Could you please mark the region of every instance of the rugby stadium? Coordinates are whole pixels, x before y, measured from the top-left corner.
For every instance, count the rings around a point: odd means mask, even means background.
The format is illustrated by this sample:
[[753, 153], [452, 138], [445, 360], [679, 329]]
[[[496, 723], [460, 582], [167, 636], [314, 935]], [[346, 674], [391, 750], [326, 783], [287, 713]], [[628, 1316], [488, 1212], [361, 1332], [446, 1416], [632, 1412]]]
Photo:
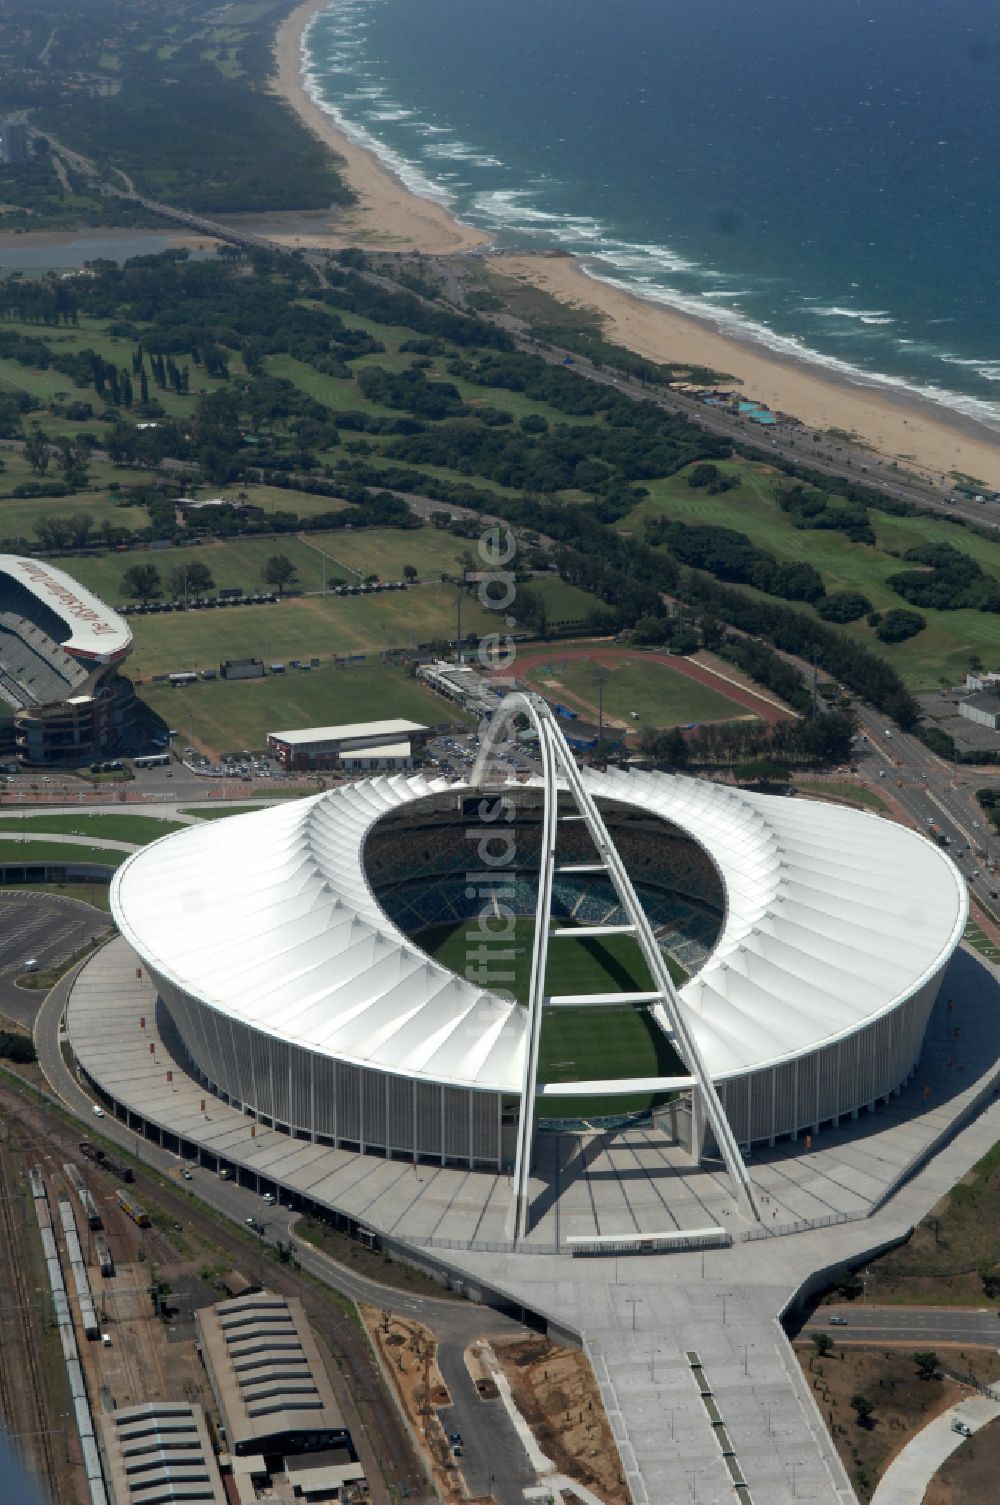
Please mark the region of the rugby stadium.
[[[536, 1120], [561, 1119], [568, 1130], [614, 1114], [650, 1116], [698, 1161], [719, 1155], [754, 1213], [742, 1163], [749, 1145], [807, 1131], [877, 1105], [913, 1074], [944, 970], [964, 931], [968, 906], [962, 879], [946, 854], [920, 834], [871, 814], [820, 802], [761, 795], [669, 773], [578, 770], [550, 711], [536, 696], [508, 696], [468, 783], [410, 774], [369, 778], [313, 797], [175, 832], [128, 858], [112, 881], [111, 904], [120, 932], [146, 967], [177, 1030], [190, 1072], [219, 1098], [291, 1136], [358, 1152], [515, 1174], [515, 1202], [527, 1183]], [[505, 722], [527, 714], [540, 736], [542, 775], [498, 785], [487, 757]]]
[[136, 701], [132, 683], [117, 671], [132, 649], [132, 634], [126, 621], [64, 572], [48, 562], [14, 555], [0, 555], [0, 757], [24, 767], [74, 766], [122, 749], [134, 722]]

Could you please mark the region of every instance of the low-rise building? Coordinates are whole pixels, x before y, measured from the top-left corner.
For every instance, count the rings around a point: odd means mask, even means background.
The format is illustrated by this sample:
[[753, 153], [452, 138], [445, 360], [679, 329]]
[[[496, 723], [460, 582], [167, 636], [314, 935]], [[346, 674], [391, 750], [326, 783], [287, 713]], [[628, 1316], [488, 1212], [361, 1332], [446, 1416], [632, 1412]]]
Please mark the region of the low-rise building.
[[199, 1310], [196, 1314], [201, 1353], [223, 1425], [228, 1451], [236, 1457], [259, 1456], [267, 1458], [337, 1449], [353, 1454], [350, 1434], [335, 1397], [323, 1360], [299, 1299], [262, 1291]]
[[325, 770], [343, 768], [355, 771], [389, 771], [412, 766], [414, 749], [422, 745], [429, 733], [427, 726], [402, 719], [387, 720], [288, 730], [268, 733], [268, 748], [286, 770]]
[[227, 1505], [227, 1497], [201, 1407], [184, 1402], [155, 1401], [118, 1410], [100, 1418], [112, 1495], [118, 1505], [150, 1505], [163, 1501], [195, 1501], [210, 1505]]
[[497, 691], [473, 668], [467, 665], [439, 661], [432, 664], [422, 664], [417, 669], [417, 676], [438, 694], [476, 715], [488, 714], [495, 710], [498, 700]]
[[1000, 730], [1000, 696], [987, 692], [981, 692], [969, 696], [960, 702], [958, 707], [960, 715], [979, 724], [987, 726], [994, 730]]

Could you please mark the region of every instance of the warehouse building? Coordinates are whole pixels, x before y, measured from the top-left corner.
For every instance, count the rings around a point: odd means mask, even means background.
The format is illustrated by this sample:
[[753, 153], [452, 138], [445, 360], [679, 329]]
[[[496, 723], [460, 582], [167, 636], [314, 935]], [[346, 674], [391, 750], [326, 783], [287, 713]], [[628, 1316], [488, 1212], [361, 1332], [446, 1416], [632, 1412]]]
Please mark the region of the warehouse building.
[[228, 1450], [235, 1457], [259, 1457], [263, 1460], [333, 1449], [342, 1451], [353, 1461], [350, 1434], [335, 1397], [321, 1355], [299, 1299], [265, 1292], [252, 1293], [196, 1312], [201, 1353], [222, 1422]]
[[428, 737], [429, 729], [425, 726], [402, 718], [377, 721], [290, 730], [268, 733], [268, 748], [286, 770], [301, 770], [398, 771], [412, 766], [414, 753]]
[[212, 1447], [202, 1408], [185, 1402], [155, 1401], [115, 1411], [100, 1418], [112, 1495], [118, 1505], [156, 1505], [163, 1501], [203, 1502], [207, 1505], [228, 1505], [226, 1493]]
[[958, 707], [960, 715], [978, 724], [986, 726], [993, 730], [1000, 730], [1000, 696], [987, 692], [981, 692], [969, 696], [960, 702]]

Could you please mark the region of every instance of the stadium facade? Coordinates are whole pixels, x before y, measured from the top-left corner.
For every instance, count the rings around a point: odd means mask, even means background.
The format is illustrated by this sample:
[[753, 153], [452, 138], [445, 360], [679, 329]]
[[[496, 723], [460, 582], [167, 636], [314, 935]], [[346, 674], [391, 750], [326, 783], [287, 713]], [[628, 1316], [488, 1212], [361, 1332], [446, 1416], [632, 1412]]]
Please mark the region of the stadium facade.
[[[482, 984], [475, 964], [460, 977], [432, 959], [413, 938], [425, 926], [467, 919], [483, 911], [482, 863], [497, 833], [483, 837], [484, 789], [415, 775], [366, 779], [322, 795], [174, 833], [127, 859], [114, 878], [110, 900], [119, 929], [149, 970], [197, 1079], [224, 1100], [295, 1137], [363, 1152], [499, 1170], [514, 1164], [530, 1043], [529, 1009]], [[669, 1120], [695, 1159], [714, 1152], [713, 1135], [693, 1108], [701, 1062], [739, 1147], [805, 1131], [877, 1104], [911, 1077], [945, 968], [964, 931], [968, 904], [962, 879], [948, 857], [922, 835], [866, 813], [818, 802], [756, 795], [672, 774], [585, 771], [579, 775], [634, 886], [660, 947], [681, 960], [690, 978], [676, 993], [677, 1018], [654, 1001], [650, 1018], [675, 1042], [689, 1077], [539, 1086], [538, 1114], [551, 1094], [593, 1095], [669, 1086], [677, 1092]], [[575, 802], [563, 781], [555, 801], [560, 856], [550, 894], [553, 923], [623, 929], [620, 892], [587, 856]], [[502, 841], [514, 854], [503, 875], [505, 903], [513, 913], [535, 914], [545, 836], [545, 779], [505, 787], [508, 817]]]
[[90, 592], [50, 562], [13, 555], [0, 555], [0, 756], [26, 767], [74, 766], [119, 750], [126, 741], [135, 717], [135, 697], [132, 683], [118, 672], [133, 646], [128, 623]]

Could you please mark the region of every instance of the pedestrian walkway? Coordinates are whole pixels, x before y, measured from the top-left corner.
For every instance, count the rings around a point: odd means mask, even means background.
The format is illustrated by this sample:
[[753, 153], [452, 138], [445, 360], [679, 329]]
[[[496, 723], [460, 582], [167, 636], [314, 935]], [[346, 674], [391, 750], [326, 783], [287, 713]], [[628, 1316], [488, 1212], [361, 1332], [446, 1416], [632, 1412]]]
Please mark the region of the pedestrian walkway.
[[966, 1433], [955, 1429], [956, 1421], [974, 1433], [1000, 1416], [1000, 1402], [988, 1396], [977, 1396], [956, 1404], [927, 1424], [904, 1448], [891, 1463], [875, 1491], [871, 1505], [920, 1505], [932, 1479], [947, 1459], [966, 1439]]

